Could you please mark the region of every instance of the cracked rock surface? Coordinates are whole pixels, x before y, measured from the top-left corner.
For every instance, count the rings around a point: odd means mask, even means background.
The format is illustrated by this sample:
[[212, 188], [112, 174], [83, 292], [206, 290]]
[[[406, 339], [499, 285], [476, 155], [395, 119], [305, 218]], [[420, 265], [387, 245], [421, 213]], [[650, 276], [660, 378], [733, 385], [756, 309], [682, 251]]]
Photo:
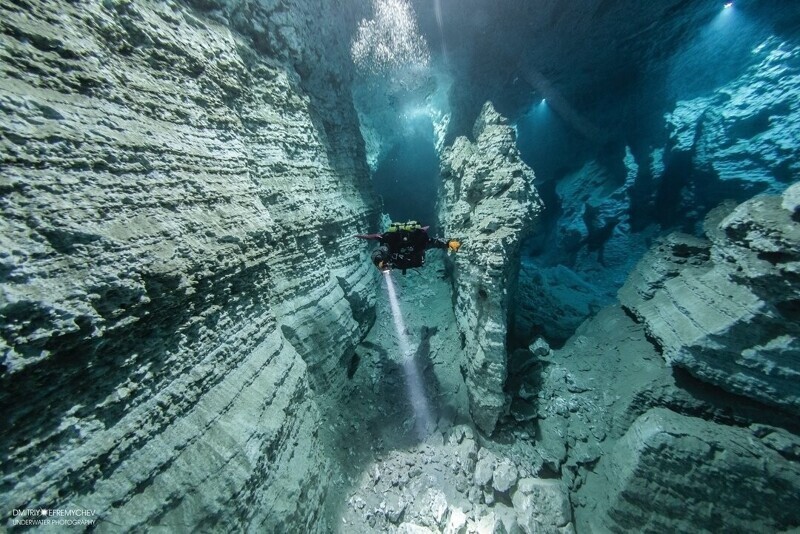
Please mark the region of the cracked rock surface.
[[0, 317], [0, 402], [3, 411], [1, 508], [83, 508], [97, 511], [100, 530], [193, 527], [215, 530], [326, 530], [319, 510], [327, 492], [329, 465], [316, 430], [322, 421], [315, 394], [345, 384], [340, 360], [367, 332], [374, 302], [374, 274], [368, 270], [367, 250], [349, 236], [374, 227], [378, 211], [369, 186], [354, 110], [349, 101], [297, 74], [320, 50], [302, 39], [308, 21], [292, 12], [280, 19], [281, 33], [296, 25], [296, 49], [279, 58], [256, 52], [250, 40], [179, 2], [113, 1], [79, 3], [0, 3], [0, 153], [3, 161], [0, 230]]
[[499, 417], [505, 412], [508, 402], [503, 389], [507, 374], [506, 339], [512, 305], [510, 294], [515, 291], [519, 267], [520, 241], [543, 207], [533, 184], [533, 172], [520, 158], [516, 148], [514, 131], [488, 102], [474, 125], [474, 143], [461, 136], [442, 155], [442, 198], [440, 208], [440, 221], [447, 236], [463, 240], [463, 247], [455, 258], [454, 284], [456, 296], [456, 317], [467, 355], [466, 376], [472, 417], [482, 431], [491, 434]]
[[797, 304], [800, 300], [800, 223], [796, 220], [800, 211], [796, 202], [800, 184], [794, 184], [783, 196], [771, 195], [754, 198], [734, 208], [724, 206], [712, 212], [706, 222], [709, 241], [686, 237], [673, 237], [645, 257], [620, 292], [621, 303], [645, 323], [649, 333], [663, 349], [665, 358], [672, 364], [686, 369], [696, 377], [731, 391], [800, 414], [800, 394], [796, 385], [800, 372], [800, 349]]

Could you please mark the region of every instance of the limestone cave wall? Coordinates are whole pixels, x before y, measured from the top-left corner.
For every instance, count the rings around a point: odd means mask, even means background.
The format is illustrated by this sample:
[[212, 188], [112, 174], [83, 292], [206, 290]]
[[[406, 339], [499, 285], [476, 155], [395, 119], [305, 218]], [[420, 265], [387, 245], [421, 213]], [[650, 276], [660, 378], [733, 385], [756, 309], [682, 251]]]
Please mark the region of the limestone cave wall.
[[350, 236], [375, 227], [379, 210], [371, 189], [356, 117], [348, 93], [347, 37], [354, 13], [318, 2], [226, 3], [105, 0], [73, 2], [0, 2], [0, 152], [2, 159], [0, 342], [2, 353], [0, 389], [3, 416], [1, 509], [84, 507], [99, 514], [101, 530], [137, 529], [145, 527], [325, 531], [320, 511], [327, 487], [328, 459], [320, 452], [318, 396], [342, 386], [346, 369], [339, 364], [366, 332], [374, 315], [373, 273], [368, 270], [367, 250]]
[[741, 202], [757, 194], [778, 194], [797, 180], [799, 155], [798, 140], [800, 78], [797, 41], [771, 36], [758, 43], [746, 58], [752, 64], [734, 79], [697, 97], [678, 101], [661, 121], [666, 139], [643, 146], [633, 142], [618, 149], [607, 149], [548, 185], [539, 183], [539, 188], [549, 192], [547, 217], [524, 248], [516, 330], [524, 341], [542, 334], [554, 343], [563, 343], [583, 321], [611, 302], [633, 268], [659, 234], [675, 230], [700, 236], [705, 215], [725, 200]]
[[539, 343], [530, 348], [536, 356], [517, 383], [511, 411], [516, 420], [536, 427], [538, 460], [544, 472], [556, 473], [569, 490], [577, 531], [627, 532], [631, 529], [652, 532], [674, 529], [710, 532], [722, 530], [789, 530], [800, 524], [796, 495], [800, 480], [800, 441], [797, 423], [797, 319], [798, 189], [797, 183], [780, 195], [757, 197], [739, 205], [729, 204], [712, 211], [705, 220], [705, 238], [676, 233], [659, 240], [639, 263], [619, 293], [620, 304], [610, 305], [582, 324], [562, 349], [551, 351]]

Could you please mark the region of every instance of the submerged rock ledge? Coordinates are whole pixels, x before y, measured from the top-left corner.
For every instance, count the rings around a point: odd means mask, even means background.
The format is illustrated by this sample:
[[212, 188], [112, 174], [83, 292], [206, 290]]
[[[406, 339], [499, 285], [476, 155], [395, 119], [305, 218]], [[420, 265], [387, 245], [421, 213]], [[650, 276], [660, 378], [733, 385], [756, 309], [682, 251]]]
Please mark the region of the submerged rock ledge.
[[[536, 450], [543, 468], [560, 476], [569, 490], [577, 531], [656, 532], [673, 529], [682, 531], [757, 530], [782, 531], [800, 525], [796, 494], [800, 485], [800, 428], [796, 421], [797, 323], [792, 314], [800, 282], [797, 276], [798, 211], [796, 201], [800, 186], [794, 185], [781, 195], [757, 197], [737, 206], [728, 203], [713, 211], [705, 222], [708, 240], [677, 233], [664, 238], [642, 259], [619, 294], [621, 303], [606, 308], [580, 326], [563, 348], [550, 352], [543, 343], [531, 346], [526, 373], [516, 381], [512, 413], [518, 421], [532, 421], [537, 431]], [[781, 251], [778, 257], [763, 253]]]
[[800, 183], [788, 188], [783, 196], [771, 195], [757, 197], [734, 208], [724, 206], [711, 212], [706, 222], [709, 241], [675, 234], [645, 256], [620, 292], [621, 303], [646, 324], [649, 334], [658, 342], [668, 362], [686, 369], [698, 378], [728, 390], [800, 414], [800, 391], [796, 385], [800, 375], [800, 325], [798, 311], [800, 300], [800, 224], [796, 221], [800, 208], [797, 202]]

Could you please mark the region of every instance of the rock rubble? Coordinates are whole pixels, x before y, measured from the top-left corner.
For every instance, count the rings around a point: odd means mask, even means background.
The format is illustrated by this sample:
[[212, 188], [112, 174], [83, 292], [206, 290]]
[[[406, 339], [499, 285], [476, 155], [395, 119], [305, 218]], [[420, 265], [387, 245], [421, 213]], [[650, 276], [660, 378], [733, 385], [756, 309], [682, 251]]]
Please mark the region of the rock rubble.
[[[390, 452], [366, 469], [347, 501], [347, 508], [342, 517], [342, 530], [406, 533], [425, 533], [440, 532], [456, 534], [507, 532], [527, 533], [548, 532], [574, 533], [571, 510], [565, 489], [559, 480], [533, 478], [527, 469], [479, 444], [471, 426], [457, 425], [442, 434], [437, 432], [424, 443], [408, 450]], [[525, 473], [519, 480], [518, 473]]]

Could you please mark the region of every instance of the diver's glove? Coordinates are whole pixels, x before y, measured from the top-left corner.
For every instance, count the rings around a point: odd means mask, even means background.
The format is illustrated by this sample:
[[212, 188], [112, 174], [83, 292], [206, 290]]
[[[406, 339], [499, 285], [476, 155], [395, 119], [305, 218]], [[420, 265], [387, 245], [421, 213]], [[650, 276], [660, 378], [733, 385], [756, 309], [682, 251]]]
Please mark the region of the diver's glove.
[[450, 240], [446, 243], [448, 244], [449, 251], [456, 252], [458, 251], [461, 246], [460, 242], [456, 240]]

